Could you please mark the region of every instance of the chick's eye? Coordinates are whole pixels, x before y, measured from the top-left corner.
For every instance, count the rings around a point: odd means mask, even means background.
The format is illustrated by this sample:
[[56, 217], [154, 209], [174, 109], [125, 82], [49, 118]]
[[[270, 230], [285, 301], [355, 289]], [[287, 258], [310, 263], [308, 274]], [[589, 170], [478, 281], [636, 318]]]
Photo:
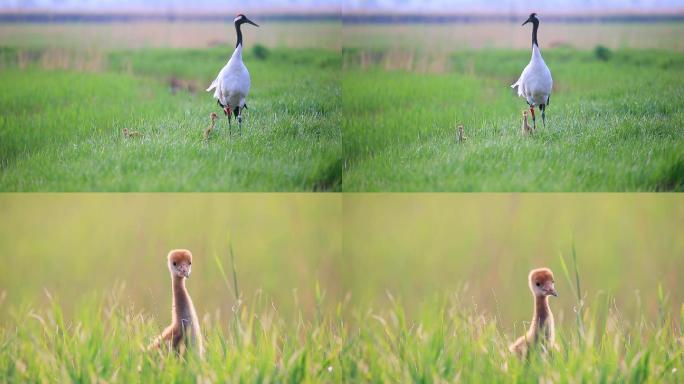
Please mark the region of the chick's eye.
[[539, 287], [541, 284], [538, 282], [536, 282], [536, 286]]
[[175, 262], [173, 262], [173, 265], [175, 266], [178, 264]]
[[189, 266], [190, 265], [193, 263], [189, 262]]

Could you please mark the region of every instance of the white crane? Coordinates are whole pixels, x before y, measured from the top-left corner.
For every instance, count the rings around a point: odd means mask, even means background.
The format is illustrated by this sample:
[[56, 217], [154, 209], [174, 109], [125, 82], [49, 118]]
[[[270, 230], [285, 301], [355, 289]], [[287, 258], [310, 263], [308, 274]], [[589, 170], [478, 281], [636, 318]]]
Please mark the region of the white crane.
[[549, 69], [542, 58], [537, 39], [537, 33], [539, 25], [539, 21], [536, 16], [536, 13], [532, 13], [526, 21], [522, 25], [529, 23], [533, 23], [532, 40], [532, 56], [529, 64], [526, 66], [517, 82], [510, 86], [513, 88], [518, 87], [518, 95], [525, 98], [530, 108], [534, 129], [536, 129], [536, 123], [534, 107], [538, 106], [542, 113], [542, 119], [545, 127], [545, 110], [549, 103], [553, 84], [552, 76]]
[[250, 20], [242, 14], [238, 14], [234, 21], [237, 37], [236, 47], [231, 57], [228, 62], [219, 73], [217, 77], [207, 89], [208, 92], [215, 88], [214, 96], [228, 118], [230, 131], [231, 119], [231, 114], [235, 115], [238, 121], [239, 129], [241, 135], [242, 109], [247, 108], [246, 99], [250, 89], [250, 76], [248, 71], [242, 60], [242, 53], [243, 47], [241, 25], [247, 23], [258, 27], [258, 25]]

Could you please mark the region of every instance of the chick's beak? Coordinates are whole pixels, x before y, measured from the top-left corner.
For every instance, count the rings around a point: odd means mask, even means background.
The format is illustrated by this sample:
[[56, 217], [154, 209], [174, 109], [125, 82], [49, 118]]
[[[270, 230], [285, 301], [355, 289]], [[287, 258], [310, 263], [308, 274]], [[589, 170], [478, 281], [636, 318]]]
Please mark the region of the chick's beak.
[[558, 297], [558, 294], [556, 290], [555, 291], [555, 287], [552, 286], [545, 291], [550, 295], [555, 296], [553, 297]]
[[178, 267], [178, 272], [180, 276], [187, 278], [189, 278], [191, 270], [189, 266], [185, 265], [182, 265]]
[[553, 282], [552, 281], [548, 281], [542, 285], [542, 289], [545, 294], [547, 295], [551, 295], [555, 297], [559, 296], [558, 295]]

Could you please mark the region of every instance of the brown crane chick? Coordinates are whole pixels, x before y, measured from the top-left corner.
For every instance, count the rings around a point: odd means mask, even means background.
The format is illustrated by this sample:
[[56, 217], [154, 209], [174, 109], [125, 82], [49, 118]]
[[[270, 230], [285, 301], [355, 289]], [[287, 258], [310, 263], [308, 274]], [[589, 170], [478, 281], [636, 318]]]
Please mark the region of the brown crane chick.
[[126, 139], [133, 137], [140, 137], [144, 136], [143, 134], [137, 131], [133, 131], [128, 129], [129, 128], [123, 128], [123, 134]]
[[519, 338], [509, 346], [509, 350], [520, 357], [527, 356], [530, 347], [541, 344], [547, 350], [555, 349], [555, 338], [554, 319], [548, 301], [549, 296], [558, 296], [554, 286], [554, 279], [552, 271], [547, 268], [539, 268], [531, 271], [529, 275], [529, 286], [534, 298], [534, 309], [532, 321], [529, 329], [525, 335]]
[[204, 140], [208, 140], [209, 137], [214, 128], [216, 120], [218, 119], [218, 115], [214, 112], [210, 113], [211, 125], [207, 128], [204, 131]]
[[186, 279], [190, 277], [192, 261], [192, 255], [189, 250], [181, 249], [169, 251], [168, 258], [168, 268], [171, 274], [172, 286], [172, 322], [153, 343], [148, 346], [148, 350], [157, 348], [164, 344], [173, 349], [180, 355], [187, 349], [191, 347], [195, 347], [201, 359], [204, 354], [204, 348], [197, 315], [193, 303], [187, 290], [185, 284]]
[[532, 128], [528, 123], [528, 114], [527, 110], [523, 110], [522, 115], [522, 125], [521, 130], [523, 135], [525, 135], [533, 133], [533, 129]]
[[467, 138], [464, 134], [464, 129], [463, 125], [458, 125], [457, 130], [457, 139], [459, 143], [461, 143], [467, 140]]

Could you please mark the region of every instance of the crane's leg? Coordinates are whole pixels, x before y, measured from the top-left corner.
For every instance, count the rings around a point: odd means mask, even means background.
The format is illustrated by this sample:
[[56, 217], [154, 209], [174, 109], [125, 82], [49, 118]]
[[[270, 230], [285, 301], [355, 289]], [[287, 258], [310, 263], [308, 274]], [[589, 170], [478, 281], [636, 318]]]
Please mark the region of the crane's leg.
[[232, 136], [232, 126], [231, 122], [232, 112], [229, 105], [225, 107], [224, 108], [224, 112], [228, 119], [229, 125], [229, 136]]
[[537, 131], [536, 130], [536, 119], [535, 115], [534, 106], [532, 105], [530, 105], [530, 111], [532, 116], [533, 124], [533, 130]]
[[241, 137], [242, 129], [242, 110], [245, 108], [239, 108], [238, 106], [238, 112], [237, 117], [239, 128], [239, 134]]
[[539, 107], [542, 112], [542, 116], [543, 126], [545, 129], [545, 111], [546, 105], [542, 104]]

